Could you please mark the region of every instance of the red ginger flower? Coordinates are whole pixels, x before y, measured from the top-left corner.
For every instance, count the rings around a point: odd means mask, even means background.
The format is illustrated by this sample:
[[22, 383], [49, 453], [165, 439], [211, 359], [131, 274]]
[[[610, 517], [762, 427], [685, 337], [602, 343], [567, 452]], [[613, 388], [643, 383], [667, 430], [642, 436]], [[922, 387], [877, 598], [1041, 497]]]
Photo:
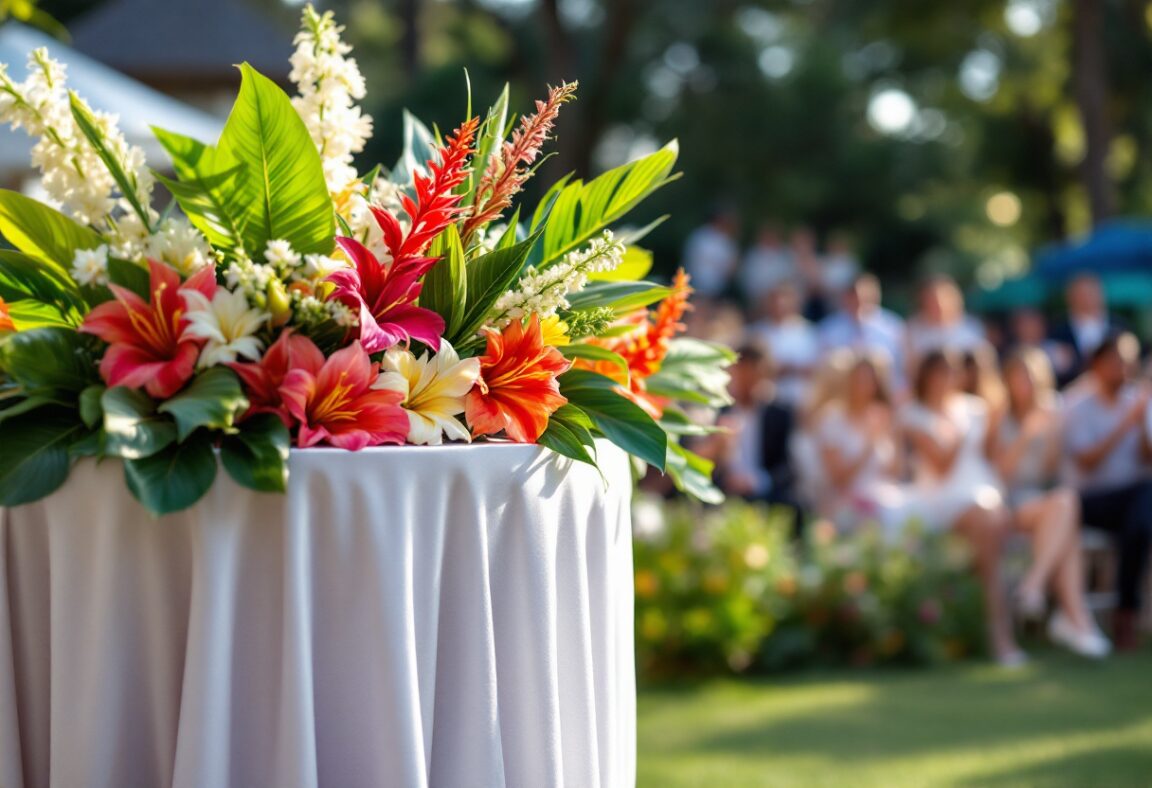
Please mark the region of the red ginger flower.
[[16, 331], [15, 326], [10, 316], [7, 304], [1, 296], [0, 299], [0, 331]]
[[657, 372], [668, 352], [670, 340], [686, 328], [681, 321], [685, 312], [689, 309], [688, 299], [692, 292], [687, 274], [681, 268], [674, 277], [672, 291], [657, 307], [654, 317], [650, 320], [647, 310], [641, 310], [626, 318], [626, 322], [635, 323], [637, 328], [622, 335], [603, 339], [595, 338], [586, 341], [604, 347], [623, 357], [629, 367], [628, 388], [623, 388], [625, 382], [618, 366], [608, 362], [577, 360], [577, 366], [603, 374], [621, 383], [623, 393], [657, 419], [661, 416], [666, 403], [664, 399], [650, 394], [645, 389], [644, 380]]
[[237, 362], [228, 365], [240, 378], [250, 405], [244, 419], [263, 412], [277, 415], [287, 428], [292, 426], [292, 417], [284, 403], [280, 393], [280, 387], [289, 371], [295, 368], [318, 369], [324, 365], [324, 355], [308, 337], [295, 333], [289, 328], [284, 330], [257, 363]]
[[399, 221], [391, 213], [376, 207], [371, 208], [383, 232], [384, 242], [393, 258], [392, 266], [418, 265], [424, 261], [419, 259], [433, 239], [458, 218], [465, 209], [458, 206], [463, 195], [455, 193], [456, 188], [467, 178], [467, 159], [474, 152], [472, 147], [480, 119], [475, 117], [462, 124], [440, 149], [437, 156], [426, 162], [431, 175], [424, 175], [418, 172], [414, 177], [416, 200], [405, 194], [401, 196], [401, 205], [411, 221], [406, 236]]
[[412, 305], [422, 290], [421, 278], [439, 259], [422, 256], [430, 242], [459, 217], [461, 195], [454, 192], [467, 176], [465, 165], [478, 127], [478, 118], [473, 118], [462, 125], [440, 150], [438, 155], [426, 163], [432, 175], [415, 174], [416, 201], [404, 194], [401, 203], [410, 220], [408, 233], [391, 213], [377, 207], [371, 208], [392, 258], [389, 264], [379, 260], [356, 239], [341, 237], [335, 239], [355, 267], [334, 272], [327, 279], [336, 286], [331, 295], [359, 313], [359, 338], [369, 354], [384, 350], [414, 338], [436, 349], [446, 325], [438, 313]]
[[519, 127], [510, 140], [503, 143], [501, 154], [490, 158], [477, 188], [477, 198], [473, 214], [465, 223], [462, 236], [466, 241], [475, 230], [499, 217], [512, 201], [532, 172], [532, 167], [549, 136], [562, 105], [574, 97], [578, 84], [572, 81], [550, 89], [547, 101], [536, 100], [536, 113], [522, 118]]
[[410, 424], [407, 413], [400, 405], [404, 394], [398, 391], [372, 388], [378, 376], [379, 365], [373, 363], [358, 341], [323, 360], [323, 354], [307, 352], [298, 357], [303, 366], [289, 370], [278, 389], [289, 414], [299, 423], [297, 445], [303, 449], [321, 442], [352, 451], [384, 443], [403, 444]]
[[513, 320], [502, 332], [488, 331], [486, 355], [480, 357], [481, 377], [466, 399], [465, 416], [475, 436], [495, 434], [504, 430], [513, 441], [533, 444], [546, 429], [550, 415], [568, 401], [559, 391], [557, 377], [569, 368], [570, 364], [556, 348], [544, 345], [538, 316], [534, 314], [526, 327], [518, 320]]
[[180, 274], [170, 266], [149, 259], [150, 282], [149, 286], [150, 300], [146, 302], [134, 292], [114, 284], [109, 285], [116, 299], [97, 306], [88, 314], [79, 330], [99, 337], [109, 344], [100, 365], [100, 373], [107, 385], [143, 388], [154, 398], [167, 399], [179, 391], [192, 376], [204, 340], [187, 334], [186, 308], [181, 290], [197, 290], [210, 301], [216, 290], [215, 271], [211, 266], [201, 269], [181, 285]]

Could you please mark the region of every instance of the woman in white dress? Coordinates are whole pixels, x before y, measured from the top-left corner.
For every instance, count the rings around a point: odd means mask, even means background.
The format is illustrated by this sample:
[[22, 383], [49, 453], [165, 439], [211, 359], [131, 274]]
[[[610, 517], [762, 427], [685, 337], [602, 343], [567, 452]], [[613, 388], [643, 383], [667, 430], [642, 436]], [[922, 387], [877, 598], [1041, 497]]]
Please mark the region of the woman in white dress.
[[1017, 526], [1032, 537], [1033, 561], [1017, 589], [1017, 607], [1023, 615], [1039, 619], [1044, 613], [1047, 589], [1052, 589], [1060, 607], [1047, 622], [1051, 639], [1083, 656], [1099, 658], [1108, 655], [1112, 646], [1100, 632], [1089, 611], [1084, 597], [1079, 498], [1075, 490], [1055, 485], [1061, 456], [1062, 430], [1052, 368], [1045, 353], [1038, 348], [1020, 348], [1003, 361], [1003, 376], [1006, 392], [1005, 407], [995, 416], [989, 455], [1006, 486]]
[[903, 424], [913, 453], [915, 507], [928, 528], [956, 531], [970, 542], [977, 571], [983, 588], [990, 645], [998, 662], [1012, 667], [1026, 660], [1016, 643], [1000, 570], [1003, 541], [1012, 520], [1003, 498], [996, 473], [985, 458], [990, 427], [988, 410], [983, 401], [959, 390], [959, 369], [949, 352], [938, 350], [924, 356], [914, 377], [915, 401], [909, 404]]
[[828, 487], [827, 512], [840, 527], [849, 528], [870, 522], [879, 524], [889, 536], [895, 535], [908, 522], [909, 514], [905, 492], [898, 482], [902, 464], [895, 429], [886, 368], [882, 360], [862, 353], [854, 358], [838, 394], [820, 414], [816, 434], [823, 470]]

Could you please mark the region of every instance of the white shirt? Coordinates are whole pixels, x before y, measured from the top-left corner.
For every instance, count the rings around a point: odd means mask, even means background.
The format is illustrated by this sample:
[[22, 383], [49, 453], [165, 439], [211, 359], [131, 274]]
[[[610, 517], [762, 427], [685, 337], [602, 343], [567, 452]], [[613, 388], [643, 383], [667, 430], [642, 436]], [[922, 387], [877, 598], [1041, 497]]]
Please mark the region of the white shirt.
[[795, 265], [789, 252], [784, 247], [759, 244], [750, 249], [744, 259], [740, 274], [740, 282], [745, 294], [752, 303], [756, 303], [766, 294], [781, 283], [795, 279], [796, 275]]
[[735, 243], [728, 235], [709, 225], [705, 225], [693, 231], [686, 240], [684, 254], [685, 266], [691, 277], [694, 290], [701, 295], [713, 297], [720, 295], [731, 279], [738, 261], [738, 250]]
[[903, 388], [903, 374], [905, 342], [905, 327], [902, 319], [890, 311], [880, 308], [872, 311], [859, 319], [844, 312], [839, 312], [828, 317], [821, 322], [818, 329], [822, 354], [842, 348], [863, 351], [882, 357], [888, 365], [893, 383], [899, 388]]
[[[816, 332], [811, 323], [802, 317], [796, 316], [779, 323], [761, 321], [753, 325], [751, 330], [758, 339], [766, 345], [775, 364], [810, 370], [819, 362], [820, 346]], [[783, 402], [794, 407], [803, 405], [807, 396], [809, 387], [809, 376], [803, 372], [781, 373], [777, 378], [777, 396]]]
[[910, 348], [914, 359], [920, 359], [932, 351], [941, 350], [956, 352], [964, 352], [973, 350], [984, 345], [986, 341], [985, 333], [982, 325], [976, 319], [966, 315], [961, 320], [946, 326], [927, 325], [915, 319], [909, 321], [907, 331]]
[[1100, 345], [1109, 331], [1109, 324], [1107, 319], [1103, 317], [1091, 317], [1084, 319], [1070, 317], [1070, 325], [1077, 347], [1082, 357], [1086, 357], [1092, 354]]

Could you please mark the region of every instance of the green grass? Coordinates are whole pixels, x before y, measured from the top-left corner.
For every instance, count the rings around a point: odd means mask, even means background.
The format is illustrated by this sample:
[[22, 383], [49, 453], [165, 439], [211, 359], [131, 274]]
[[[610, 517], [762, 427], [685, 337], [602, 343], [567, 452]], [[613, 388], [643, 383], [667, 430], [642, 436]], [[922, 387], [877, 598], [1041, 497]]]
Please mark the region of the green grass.
[[780, 679], [718, 680], [687, 686], [643, 687], [639, 699], [639, 787], [644, 788], [787, 786], [853, 788], [857, 786], [981, 786], [1053, 786], [1117, 788], [1152, 786], [1152, 655], [1146, 651], [1095, 665], [1057, 654], [1046, 654], [1023, 671], [1007, 672], [985, 664], [926, 670], [810, 674]]

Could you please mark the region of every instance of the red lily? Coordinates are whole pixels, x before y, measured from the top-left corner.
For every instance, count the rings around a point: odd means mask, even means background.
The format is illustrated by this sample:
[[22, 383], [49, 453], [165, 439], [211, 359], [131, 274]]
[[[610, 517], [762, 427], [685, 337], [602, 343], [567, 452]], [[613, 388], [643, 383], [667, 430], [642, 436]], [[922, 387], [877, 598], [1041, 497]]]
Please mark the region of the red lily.
[[559, 391], [557, 377], [570, 367], [570, 363], [556, 348], [544, 345], [538, 316], [533, 314], [527, 327], [515, 319], [501, 332], [489, 331], [487, 338], [487, 352], [481, 359], [481, 377], [466, 399], [466, 418], [475, 436], [505, 432], [513, 441], [533, 444], [547, 427], [550, 415], [568, 401]]
[[146, 302], [131, 290], [115, 285], [109, 285], [116, 299], [95, 307], [86, 317], [79, 331], [98, 336], [110, 345], [100, 364], [101, 376], [109, 386], [144, 388], [153, 398], [166, 399], [177, 393], [192, 376], [203, 340], [185, 334], [185, 303], [179, 291], [189, 289], [198, 291], [211, 301], [216, 289], [215, 274], [213, 267], [203, 268], [182, 284], [177, 270], [160, 262], [149, 260], [150, 281], [149, 286], [150, 300]]
[[399, 405], [405, 395], [400, 391], [370, 388], [378, 376], [378, 365], [373, 363], [360, 343], [356, 341], [319, 363], [316, 355], [309, 352], [300, 356], [301, 366], [289, 370], [278, 390], [288, 412], [300, 425], [296, 444], [303, 449], [321, 442], [352, 451], [385, 443], [404, 444], [409, 428], [408, 413]]
[[318, 369], [324, 365], [324, 355], [308, 337], [294, 333], [291, 328], [286, 328], [269, 348], [258, 363], [238, 362], [227, 365], [240, 377], [250, 406], [244, 418], [260, 413], [272, 413], [278, 417], [290, 429], [293, 422], [280, 394], [280, 387], [289, 371], [294, 368]]

